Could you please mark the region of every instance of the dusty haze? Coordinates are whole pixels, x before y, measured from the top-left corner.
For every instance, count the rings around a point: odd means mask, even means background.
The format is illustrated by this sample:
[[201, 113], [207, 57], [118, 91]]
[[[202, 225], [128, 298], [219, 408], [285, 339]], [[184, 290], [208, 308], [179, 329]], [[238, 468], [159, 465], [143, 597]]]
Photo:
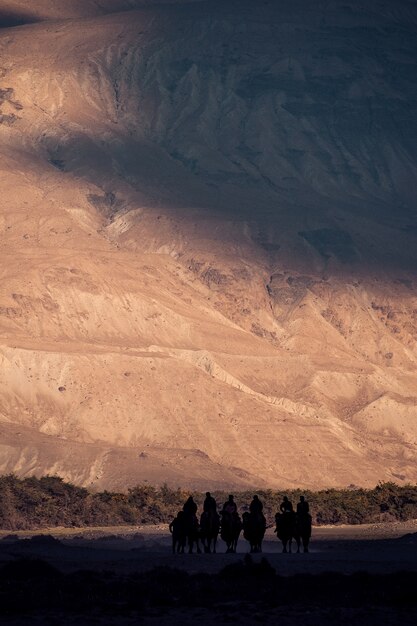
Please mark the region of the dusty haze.
[[240, 0], [182, 2], [9, 0], [0, 3], [0, 471], [22, 475], [52, 473], [93, 488], [122, 488], [143, 481], [198, 487], [307, 487], [373, 485], [380, 481], [416, 482], [417, 238], [416, 199], [417, 185], [417, 11], [414, 2], [367, 1], [365, 9], [352, 0], [279, 2]]

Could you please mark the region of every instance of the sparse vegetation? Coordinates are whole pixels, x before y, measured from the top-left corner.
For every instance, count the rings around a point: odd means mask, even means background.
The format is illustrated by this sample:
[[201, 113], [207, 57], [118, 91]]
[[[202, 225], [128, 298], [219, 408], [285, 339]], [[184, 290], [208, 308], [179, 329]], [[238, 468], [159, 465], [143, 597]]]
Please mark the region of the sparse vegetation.
[[[95, 493], [65, 482], [58, 476], [33, 477], [20, 479], [13, 475], [0, 476], [0, 529], [17, 530], [62, 526], [71, 527], [128, 525], [161, 523], [170, 521], [183, 504], [191, 492], [186, 490], [142, 485], [129, 489], [127, 493], [116, 493], [107, 491]], [[268, 522], [272, 522], [283, 496], [287, 495], [295, 504], [302, 493], [310, 501], [314, 524], [355, 524], [412, 519], [417, 517], [417, 486], [408, 485], [401, 487], [393, 483], [383, 483], [371, 490], [355, 488], [340, 490], [332, 489], [315, 492], [307, 491], [258, 491], [263, 503]], [[236, 500], [242, 512], [247, 507], [253, 495], [252, 491], [236, 493]], [[213, 492], [219, 504], [227, 499], [227, 492]], [[201, 507], [205, 494], [193, 492], [194, 497]]]

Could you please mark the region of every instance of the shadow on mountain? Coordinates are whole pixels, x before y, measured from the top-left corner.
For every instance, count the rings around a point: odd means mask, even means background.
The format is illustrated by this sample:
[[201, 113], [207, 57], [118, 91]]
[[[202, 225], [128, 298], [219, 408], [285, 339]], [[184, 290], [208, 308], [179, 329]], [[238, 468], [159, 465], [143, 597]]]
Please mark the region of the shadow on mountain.
[[33, 13], [29, 11], [11, 11], [0, 9], [0, 28], [6, 28], [36, 23], [41, 20]]
[[[416, 124], [412, 106], [416, 96], [414, 79], [416, 50], [413, 20], [408, 20], [405, 6], [395, 29], [390, 14], [382, 11], [375, 26], [375, 14], [347, 9], [341, 1], [335, 11], [325, 12], [304, 1], [305, 15], [297, 3], [284, 11], [274, 3], [264, 2], [260, 13], [253, 1], [163, 5], [155, 10], [155, 22], [147, 22], [143, 12], [128, 18], [136, 22], [140, 34], [120, 34], [124, 45], [117, 44], [116, 32], [103, 41], [110, 60], [101, 59], [99, 83], [94, 73], [81, 73], [83, 88], [101, 109], [102, 121], [109, 116], [112, 136], [107, 142], [98, 116], [97, 129], [74, 135], [75, 118], [63, 133], [62, 124], [42, 139], [51, 166], [94, 183], [103, 188], [103, 194], [93, 194], [89, 200], [105, 217], [116, 218], [119, 210], [112, 198], [119, 198], [118, 189], [105, 187], [116, 176], [137, 193], [141, 203], [175, 212], [176, 208], [220, 212], [226, 219], [251, 223], [269, 234], [264, 250], [272, 254], [284, 249], [282, 232], [291, 232], [291, 258], [299, 258], [301, 268], [315, 263], [330, 273], [335, 265], [343, 274], [369, 268], [416, 272], [415, 236]], [[97, 3], [102, 12], [138, 7], [141, 3], [110, 0]], [[93, 36], [85, 54], [95, 56]], [[155, 24], [166, 33], [160, 42]], [[68, 70], [66, 54], [65, 66], [59, 68], [64, 77]], [[284, 260], [279, 252], [272, 260]], [[80, 72], [74, 59], [73, 71]]]
[[[305, 199], [294, 192], [292, 197], [284, 193], [280, 196], [266, 187], [252, 188], [249, 184], [240, 188], [231, 181], [210, 185], [204, 174], [190, 171], [187, 165], [173, 158], [162, 146], [133, 137], [127, 137], [110, 142], [99, 141], [99, 135], [68, 130], [66, 141], [59, 143], [45, 136], [39, 146], [46, 150], [45, 168], [53, 167], [64, 175], [80, 178], [97, 186], [103, 192], [86, 196], [88, 203], [111, 224], [120, 216], [141, 205], [155, 211], [155, 221], [162, 212], [173, 221], [193, 223], [197, 210], [201, 218], [212, 217], [221, 221], [234, 221], [238, 233], [240, 223], [249, 222], [252, 226], [254, 244], [274, 258], [286, 262], [280, 236], [290, 218], [295, 226], [291, 236], [294, 243], [291, 260], [293, 269], [304, 272], [306, 266], [315, 255], [326, 267], [326, 271], [347, 277], [354, 277], [359, 274], [389, 272], [402, 279], [402, 272], [415, 274], [417, 270], [417, 254], [414, 245], [415, 232], [403, 226], [412, 219], [407, 208], [398, 208], [395, 221], [391, 219], [392, 207], [387, 203], [374, 204], [364, 196], [355, 200], [356, 205], [364, 208], [359, 219], [351, 209], [348, 195], [344, 200], [344, 217], [336, 221], [329, 208], [332, 203], [331, 199], [312, 192], [309, 207]], [[201, 237], [210, 236], [206, 220], [202, 219]], [[311, 229], [298, 231], [297, 226], [305, 223], [307, 215]], [[378, 244], [374, 242], [375, 234], [372, 224], [378, 225], [379, 233]], [[361, 219], [364, 215], [369, 225], [361, 230]], [[262, 240], [263, 232], [268, 233], [268, 241]], [[153, 166], [156, 161], [160, 167], [157, 172]], [[213, 221], [213, 238], [216, 225]], [[118, 179], [113, 176], [116, 168]]]

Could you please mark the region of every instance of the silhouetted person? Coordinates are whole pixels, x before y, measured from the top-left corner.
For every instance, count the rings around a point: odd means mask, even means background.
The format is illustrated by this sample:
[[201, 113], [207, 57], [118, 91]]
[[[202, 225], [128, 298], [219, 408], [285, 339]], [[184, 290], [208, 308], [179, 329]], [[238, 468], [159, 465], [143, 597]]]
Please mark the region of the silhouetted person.
[[211, 512], [216, 513], [217, 511], [217, 507], [216, 500], [212, 497], [210, 492], [206, 492], [206, 497], [203, 504], [203, 511], [207, 513]]
[[183, 506], [183, 510], [186, 516], [189, 517], [196, 517], [197, 511], [197, 505], [194, 500], [192, 496], [190, 496], [184, 504]]
[[228, 499], [224, 504], [223, 506], [222, 513], [226, 513], [230, 515], [237, 514], [237, 506], [234, 500], [234, 496], [233, 495], [229, 495]]
[[309, 505], [308, 501], [306, 501], [304, 496], [300, 496], [300, 500], [297, 504], [297, 513], [298, 515], [305, 516], [309, 514]]
[[263, 505], [258, 496], [254, 495], [249, 507], [249, 511], [254, 514], [257, 515], [261, 514], [263, 510]]
[[280, 506], [280, 511], [283, 513], [292, 513], [293, 511], [293, 506], [291, 502], [289, 501], [287, 496], [285, 496], [284, 495], [283, 500]]

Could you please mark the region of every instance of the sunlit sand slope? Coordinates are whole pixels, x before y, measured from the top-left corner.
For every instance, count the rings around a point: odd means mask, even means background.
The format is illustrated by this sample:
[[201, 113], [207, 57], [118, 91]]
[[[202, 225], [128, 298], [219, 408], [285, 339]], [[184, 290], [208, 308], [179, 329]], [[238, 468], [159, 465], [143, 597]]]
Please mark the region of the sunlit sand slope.
[[416, 118], [417, 12], [412, 2], [368, 2], [365, 9], [350, 0], [328, 4], [242, 1], [145, 2], [122, 0], [43, 2], [14, 1], [2, 3], [0, 22], [0, 471], [28, 474], [54, 473], [87, 486], [123, 488], [142, 481], [199, 487], [372, 485], [380, 480], [416, 481], [417, 423], [417, 265], [416, 239], [417, 123]]

